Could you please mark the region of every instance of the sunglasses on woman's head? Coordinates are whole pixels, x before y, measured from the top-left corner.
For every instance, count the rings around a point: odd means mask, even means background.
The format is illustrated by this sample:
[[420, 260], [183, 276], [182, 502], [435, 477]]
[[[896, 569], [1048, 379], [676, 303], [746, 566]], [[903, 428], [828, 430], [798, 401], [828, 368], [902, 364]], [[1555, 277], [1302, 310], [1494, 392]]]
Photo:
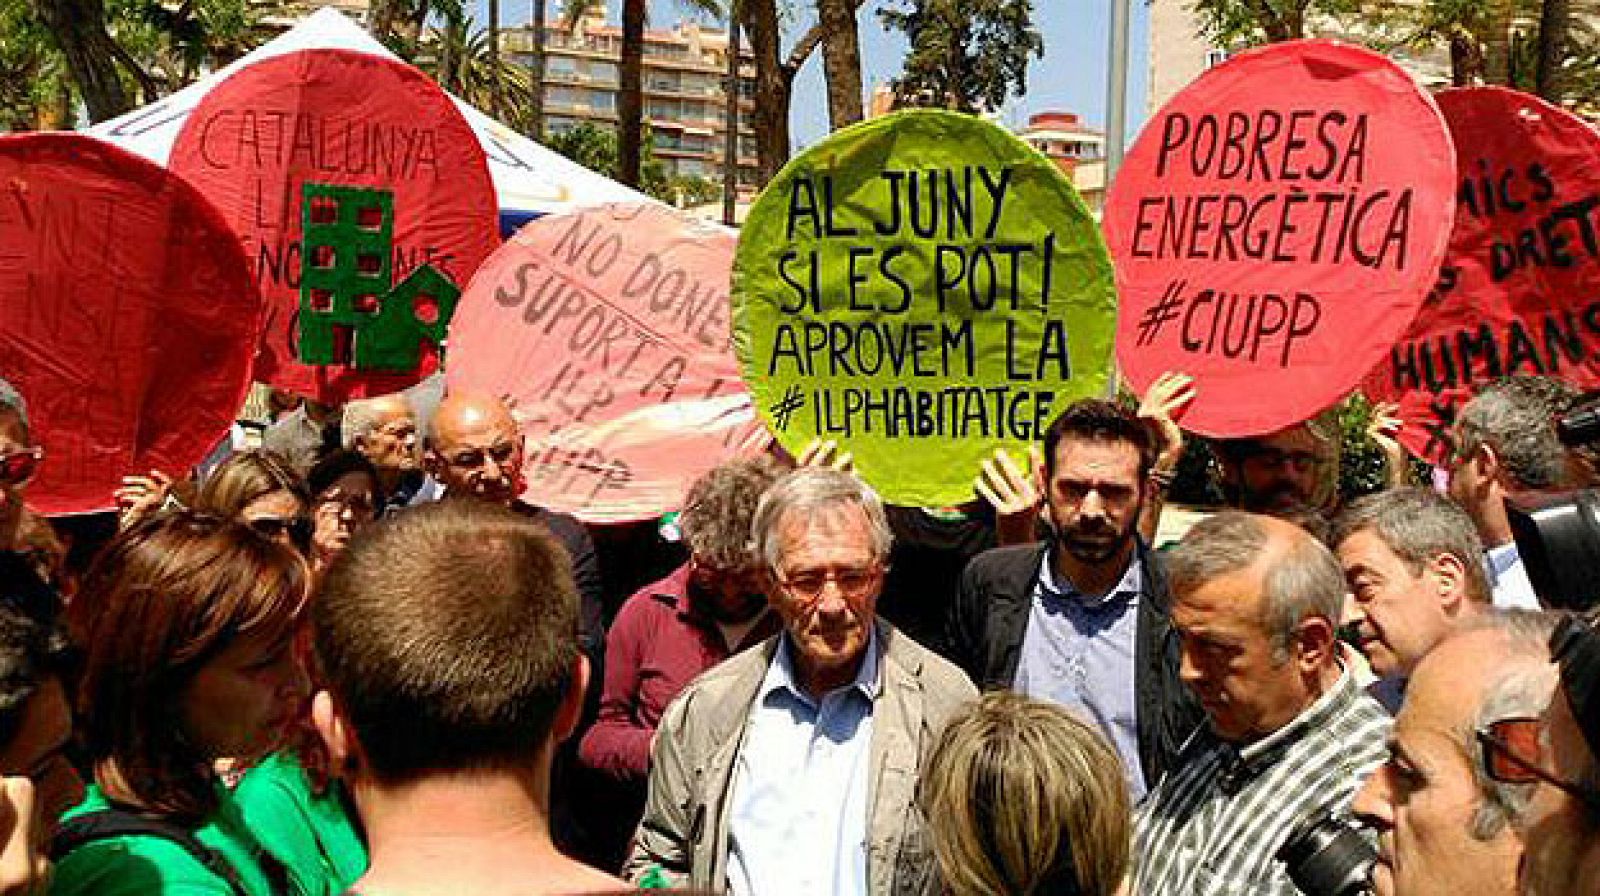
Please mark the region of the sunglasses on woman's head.
[[14, 486], [22, 485], [34, 476], [43, 457], [43, 448], [35, 446], [30, 448], [10, 453], [0, 458], [0, 482]]
[[265, 538], [276, 539], [286, 532], [291, 542], [299, 546], [304, 547], [309, 545], [313, 529], [313, 524], [310, 518], [303, 516], [284, 517], [264, 516], [247, 521], [248, 527]]

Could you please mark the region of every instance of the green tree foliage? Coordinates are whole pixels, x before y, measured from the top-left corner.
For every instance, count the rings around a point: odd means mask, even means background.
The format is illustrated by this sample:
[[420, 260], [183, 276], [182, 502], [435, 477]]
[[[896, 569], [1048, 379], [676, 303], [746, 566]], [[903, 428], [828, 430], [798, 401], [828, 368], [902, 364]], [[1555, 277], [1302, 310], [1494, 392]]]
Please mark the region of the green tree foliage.
[[[496, 65], [489, 51], [488, 35], [485, 29], [473, 28], [465, 17], [447, 20], [433, 27], [416, 64], [433, 77], [442, 88], [470, 104], [483, 109], [494, 109], [496, 93]], [[518, 66], [499, 65], [498, 70], [500, 120], [521, 132], [531, 128], [530, 114], [535, 82], [529, 71]]]
[[896, 0], [898, 7], [879, 10], [884, 25], [905, 32], [910, 45], [903, 76], [894, 83], [899, 104], [934, 106], [969, 112], [1002, 107], [1009, 93], [1025, 94], [1028, 59], [1043, 57], [1043, 39], [1032, 23], [1032, 0]]
[[[546, 135], [545, 145], [583, 166], [608, 177], [615, 178], [618, 166], [618, 139], [616, 130], [604, 129], [587, 121], [563, 133]], [[642, 142], [641, 191], [663, 201], [674, 202], [676, 198], [671, 181], [660, 161], [652, 156], [650, 136], [647, 129]]]

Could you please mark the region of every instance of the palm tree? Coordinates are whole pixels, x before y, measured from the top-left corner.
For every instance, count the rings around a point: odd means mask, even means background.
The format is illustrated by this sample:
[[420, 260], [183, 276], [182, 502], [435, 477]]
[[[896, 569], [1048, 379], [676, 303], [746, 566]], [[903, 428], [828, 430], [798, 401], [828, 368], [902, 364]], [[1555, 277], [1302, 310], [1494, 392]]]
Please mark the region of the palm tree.
[[527, 71], [518, 68], [496, 70], [490, 58], [488, 37], [485, 29], [473, 29], [465, 18], [457, 20], [448, 20], [432, 29], [432, 55], [419, 60], [419, 66], [431, 75], [442, 88], [473, 105], [488, 109], [498, 92], [505, 101], [505, 123], [521, 130], [526, 128], [525, 116], [534, 88]]
[[862, 84], [859, 39], [856, 16], [857, 4], [849, 0], [817, 0], [818, 24], [823, 28], [823, 59], [831, 128], [838, 130], [863, 119]]

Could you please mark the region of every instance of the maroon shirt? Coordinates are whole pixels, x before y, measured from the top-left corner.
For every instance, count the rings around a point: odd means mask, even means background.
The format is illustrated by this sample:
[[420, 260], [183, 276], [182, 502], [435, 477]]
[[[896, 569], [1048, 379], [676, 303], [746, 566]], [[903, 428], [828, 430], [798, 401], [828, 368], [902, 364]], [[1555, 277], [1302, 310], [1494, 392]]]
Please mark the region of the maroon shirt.
[[[578, 753], [583, 764], [620, 779], [644, 779], [648, 776], [650, 744], [658, 724], [668, 705], [694, 678], [731, 655], [715, 622], [694, 607], [688, 594], [689, 564], [685, 564], [663, 579], [639, 590], [622, 605], [607, 635], [605, 677], [598, 719], [581, 741]], [[775, 614], [769, 613], [743, 638], [739, 651], [761, 642], [779, 631]]]

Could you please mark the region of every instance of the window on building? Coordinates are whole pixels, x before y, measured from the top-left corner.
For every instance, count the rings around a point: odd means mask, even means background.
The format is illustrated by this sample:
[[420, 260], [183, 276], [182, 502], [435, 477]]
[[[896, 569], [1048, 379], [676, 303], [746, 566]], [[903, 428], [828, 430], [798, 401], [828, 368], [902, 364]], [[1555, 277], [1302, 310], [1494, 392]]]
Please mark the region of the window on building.
[[1205, 63], [1206, 67], [1209, 68], [1219, 65], [1226, 61], [1230, 55], [1228, 51], [1220, 49], [1211, 49], [1206, 52]]
[[562, 79], [575, 77], [577, 73], [576, 59], [568, 56], [546, 56], [546, 76], [553, 79]]
[[576, 119], [560, 116], [546, 116], [544, 123], [546, 134], [553, 136], [563, 135], [577, 127], [578, 123]]
[[674, 100], [651, 98], [647, 104], [647, 116], [664, 119], [675, 119], [679, 117], [680, 110], [678, 102]]
[[619, 71], [616, 63], [596, 60], [591, 60], [588, 64], [588, 73], [592, 79], [609, 83], [616, 83], [619, 78]]
[[553, 86], [548, 89], [547, 97], [549, 104], [557, 106], [575, 106], [579, 104], [583, 94], [587, 92], [564, 86]]
[[599, 111], [614, 112], [616, 107], [616, 93], [609, 90], [592, 90], [587, 93], [588, 104], [591, 108]]

